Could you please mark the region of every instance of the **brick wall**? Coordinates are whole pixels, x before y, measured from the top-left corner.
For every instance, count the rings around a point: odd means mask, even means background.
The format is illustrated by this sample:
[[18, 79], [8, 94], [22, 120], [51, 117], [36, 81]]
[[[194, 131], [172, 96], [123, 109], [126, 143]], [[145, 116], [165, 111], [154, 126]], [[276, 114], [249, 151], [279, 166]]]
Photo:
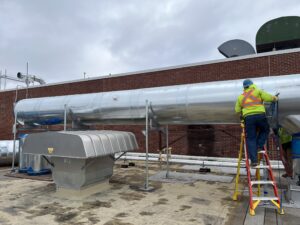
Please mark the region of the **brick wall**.
[[[123, 90], [173, 85], [204, 82], [224, 80], [239, 79], [272, 75], [280, 75], [300, 73], [300, 51], [296, 52], [234, 60], [179, 68], [169, 69], [159, 71], [128, 75], [128, 76], [111, 77], [100, 79], [54, 85], [29, 89], [28, 94], [28, 98], [63, 95]], [[208, 126], [179, 126], [170, 126], [170, 142], [173, 149], [173, 153], [178, 154], [221, 156], [233, 157], [237, 155], [240, 131], [239, 126], [212, 125]], [[12, 139], [11, 129], [13, 122], [13, 103], [16, 97], [15, 91], [7, 91], [5, 92], [0, 92], [0, 140]], [[134, 132], [137, 136], [140, 147], [140, 151], [144, 151], [144, 138], [141, 132], [144, 126], [95, 126], [94, 129], [107, 129], [126, 130]], [[158, 133], [152, 132], [150, 142], [150, 151], [155, 152], [159, 147], [164, 145], [164, 135]], [[19, 90], [17, 95], [18, 100], [25, 98], [26, 94], [26, 90]]]

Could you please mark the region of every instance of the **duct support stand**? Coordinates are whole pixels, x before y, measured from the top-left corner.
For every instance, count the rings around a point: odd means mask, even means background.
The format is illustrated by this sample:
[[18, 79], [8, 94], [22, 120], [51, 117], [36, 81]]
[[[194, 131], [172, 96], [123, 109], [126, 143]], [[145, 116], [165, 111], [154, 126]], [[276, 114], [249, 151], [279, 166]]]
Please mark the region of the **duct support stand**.
[[166, 176], [167, 180], [169, 177], [169, 162], [170, 156], [169, 141], [169, 133], [168, 126], [167, 124], [165, 128], [166, 138], [166, 148], [167, 158], [166, 162], [167, 161]]
[[64, 131], [68, 130], [67, 129], [67, 104], [65, 104], [64, 107]]
[[145, 169], [145, 180], [144, 187], [141, 187], [140, 190], [150, 192], [148, 191], [153, 191], [154, 189], [153, 187], [149, 186], [149, 170], [148, 166], [149, 160], [149, 102], [147, 99], [145, 102], [145, 146], [146, 152]]
[[166, 179], [170, 178], [169, 177], [169, 173], [170, 169], [169, 169], [171, 154], [171, 149], [169, 146], [169, 132], [168, 125], [167, 125], [164, 127], [162, 127], [156, 119], [155, 113], [152, 107], [151, 101], [148, 105], [148, 115], [150, 115], [150, 117], [148, 116], [149, 125], [150, 129], [147, 130], [150, 131], [157, 131], [161, 132], [162, 131], [165, 135], [165, 140], [166, 144], [164, 150], [164, 151], [166, 155]]
[[[16, 142], [17, 130], [17, 112], [14, 110], [15, 111], [14, 116], [13, 134], [14, 139], [13, 140], [13, 149], [12, 164], [11, 172], [15, 172], [15, 162], [16, 148], [15, 150], [16, 146]], [[13, 108], [15, 109], [16, 102], [15, 104], [14, 102]]]

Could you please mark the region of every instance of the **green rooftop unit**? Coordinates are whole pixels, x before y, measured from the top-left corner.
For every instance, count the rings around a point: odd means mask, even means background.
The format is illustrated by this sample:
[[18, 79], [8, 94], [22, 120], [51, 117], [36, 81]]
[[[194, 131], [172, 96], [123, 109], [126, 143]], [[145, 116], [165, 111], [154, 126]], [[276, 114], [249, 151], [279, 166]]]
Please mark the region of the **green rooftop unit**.
[[266, 52], [277, 50], [289, 49], [296, 48], [300, 47], [300, 17], [296, 16], [289, 16], [287, 17], [282, 17], [271, 20], [262, 25], [258, 31], [256, 35], [256, 47], [257, 53]]

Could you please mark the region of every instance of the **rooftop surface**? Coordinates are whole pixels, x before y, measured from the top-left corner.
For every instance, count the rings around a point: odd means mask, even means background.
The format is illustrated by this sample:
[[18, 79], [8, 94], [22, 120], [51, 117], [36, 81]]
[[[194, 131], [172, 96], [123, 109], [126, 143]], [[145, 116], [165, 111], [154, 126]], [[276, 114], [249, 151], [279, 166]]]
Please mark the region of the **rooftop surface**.
[[[86, 192], [67, 192], [63, 190], [56, 191], [53, 181], [30, 180], [4, 176], [8, 171], [2, 168], [0, 172], [0, 225], [8, 225], [61, 224], [85, 225], [93, 224], [116, 225], [133, 225], [154, 224], [175, 225], [179, 224], [190, 225], [222, 225], [261, 224], [270, 225], [279, 224], [296, 225], [300, 222], [299, 209], [286, 208], [283, 216], [277, 215], [275, 209], [258, 207], [256, 216], [249, 216], [248, 210], [248, 198], [246, 193], [237, 201], [231, 200], [234, 188], [234, 180], [232, 175], [214, 172], [205, 174], [200, 174], [194, 171], [184, 169], [184, 165], [175, 164], [171, 165], [170, 179], [165, 179], [163, 169], [158, 163], [151, 163], [149, 168], [150, 176], [150, 186], [154, 187], [154, 191], [146, 192], [140, 190], [144, 185], [145, 177], [144, 162], [136, 161], [136, 166], [127, 168], [121, 168], [122, 160], [115, 165], [113, 176], [109, 182], [100, 184]], [[245, 189], [245, 183], [241, 185], [241, 189]]]

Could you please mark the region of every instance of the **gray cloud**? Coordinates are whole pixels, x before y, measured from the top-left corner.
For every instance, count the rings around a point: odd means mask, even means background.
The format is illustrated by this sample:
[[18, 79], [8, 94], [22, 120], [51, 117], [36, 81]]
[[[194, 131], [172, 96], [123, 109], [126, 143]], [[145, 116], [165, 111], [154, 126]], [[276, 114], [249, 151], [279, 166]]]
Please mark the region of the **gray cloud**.
[[239, 1], [230, 0], [226, 1], [166, 0], [147, 0], [143, 1], [133, 0], [120, 1], [116, 0], [104, 1], [90, 0], [86, 1], [64, 0], [41, 1], [37, 0], [0, 0], [0, 70], [6, 68], [11, 75], [19, 71], [25, 71], [26, 62], [29, 62], [30, 72], [34, 74], [39, 74], [48, 82], [62, 81], [82, 78], [85, 71], [90, 76], [96, 76], [140, 70], [224, 58], [217, 52], [217, 47], [225, 41], [236, 38], [241, 38], [255, 45], [255, 35], [260, 26], [267, 21], [280, 16], [297, 15], [300, 11], [300, 6], [297, 0], [290, 0], [288, 5], [285, 1], [275, 0], [255, 1], [251, 0]]

